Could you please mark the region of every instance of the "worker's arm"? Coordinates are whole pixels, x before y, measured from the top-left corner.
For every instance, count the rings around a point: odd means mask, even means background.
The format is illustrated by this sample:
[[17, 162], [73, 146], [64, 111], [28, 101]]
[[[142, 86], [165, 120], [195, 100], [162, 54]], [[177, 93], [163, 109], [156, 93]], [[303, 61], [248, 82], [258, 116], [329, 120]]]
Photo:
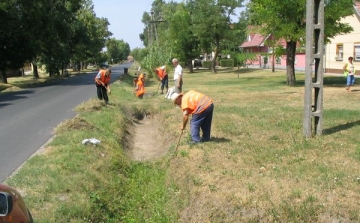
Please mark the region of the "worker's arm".
[[188, 121], [189, 115], [184, 115], [183, 117], [181, 130], [184, 130], [186, 127]]
[[182, 75], [179, 75], [179, 76], [177, 80], [177, 86], [179, 89], [181, 81], [182, 77]]
[[183, 118], [182, 123], [181, 130], [184, 130], [185, 129], [188, 122], [189, 117], [189, 113], [187, 109], [183, 111]]

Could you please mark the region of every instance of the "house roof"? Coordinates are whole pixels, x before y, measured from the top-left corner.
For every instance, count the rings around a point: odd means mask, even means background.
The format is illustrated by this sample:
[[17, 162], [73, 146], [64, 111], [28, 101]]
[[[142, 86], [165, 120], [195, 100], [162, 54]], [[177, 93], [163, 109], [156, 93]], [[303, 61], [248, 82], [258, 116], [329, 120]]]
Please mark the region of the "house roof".
[[243, 43], [242, 43], [240, 47], [247, 48], [247, 47], [251, 47], [262, 46], [264, 42], [269, 36], [268, 34], [268, 36], [264, 36], [260, 34], [249, 34], [249, 36], [250, 40]]

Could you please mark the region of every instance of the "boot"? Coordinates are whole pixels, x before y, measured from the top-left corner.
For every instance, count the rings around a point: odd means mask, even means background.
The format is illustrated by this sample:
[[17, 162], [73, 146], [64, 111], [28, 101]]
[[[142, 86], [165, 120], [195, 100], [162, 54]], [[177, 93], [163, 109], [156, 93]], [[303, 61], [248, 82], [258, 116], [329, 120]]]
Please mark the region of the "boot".
[[163, 94], [163, 90], [161, 90], [161, 94]]

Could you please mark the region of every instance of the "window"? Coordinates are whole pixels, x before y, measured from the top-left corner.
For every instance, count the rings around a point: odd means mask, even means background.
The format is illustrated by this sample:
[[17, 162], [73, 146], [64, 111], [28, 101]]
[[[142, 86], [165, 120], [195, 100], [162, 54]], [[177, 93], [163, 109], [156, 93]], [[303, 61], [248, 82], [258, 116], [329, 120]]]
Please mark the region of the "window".
[[335, 59], [338, 60], [343, 60], [343, 45], [341, 44], [342, 45], [337, 45], [336, 51], [336, 55]]
[[360, 44], [355, 44], [354, 49], [354, 61], [360, 61]]

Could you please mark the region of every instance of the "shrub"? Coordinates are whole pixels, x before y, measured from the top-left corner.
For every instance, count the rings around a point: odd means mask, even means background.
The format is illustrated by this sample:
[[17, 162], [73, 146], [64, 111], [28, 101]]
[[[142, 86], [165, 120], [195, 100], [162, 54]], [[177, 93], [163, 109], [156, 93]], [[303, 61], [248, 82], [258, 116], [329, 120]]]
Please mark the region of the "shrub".
[[232, 59], [221, 59], [220, 62], [220, 66], [225, 67], [230, 67], [230, 68], [234, 67], [234, 60]]
[[202, 61], [202, 67], [205, 68], [211, 69], [212, 61], [211, 60], [209, 61]]

